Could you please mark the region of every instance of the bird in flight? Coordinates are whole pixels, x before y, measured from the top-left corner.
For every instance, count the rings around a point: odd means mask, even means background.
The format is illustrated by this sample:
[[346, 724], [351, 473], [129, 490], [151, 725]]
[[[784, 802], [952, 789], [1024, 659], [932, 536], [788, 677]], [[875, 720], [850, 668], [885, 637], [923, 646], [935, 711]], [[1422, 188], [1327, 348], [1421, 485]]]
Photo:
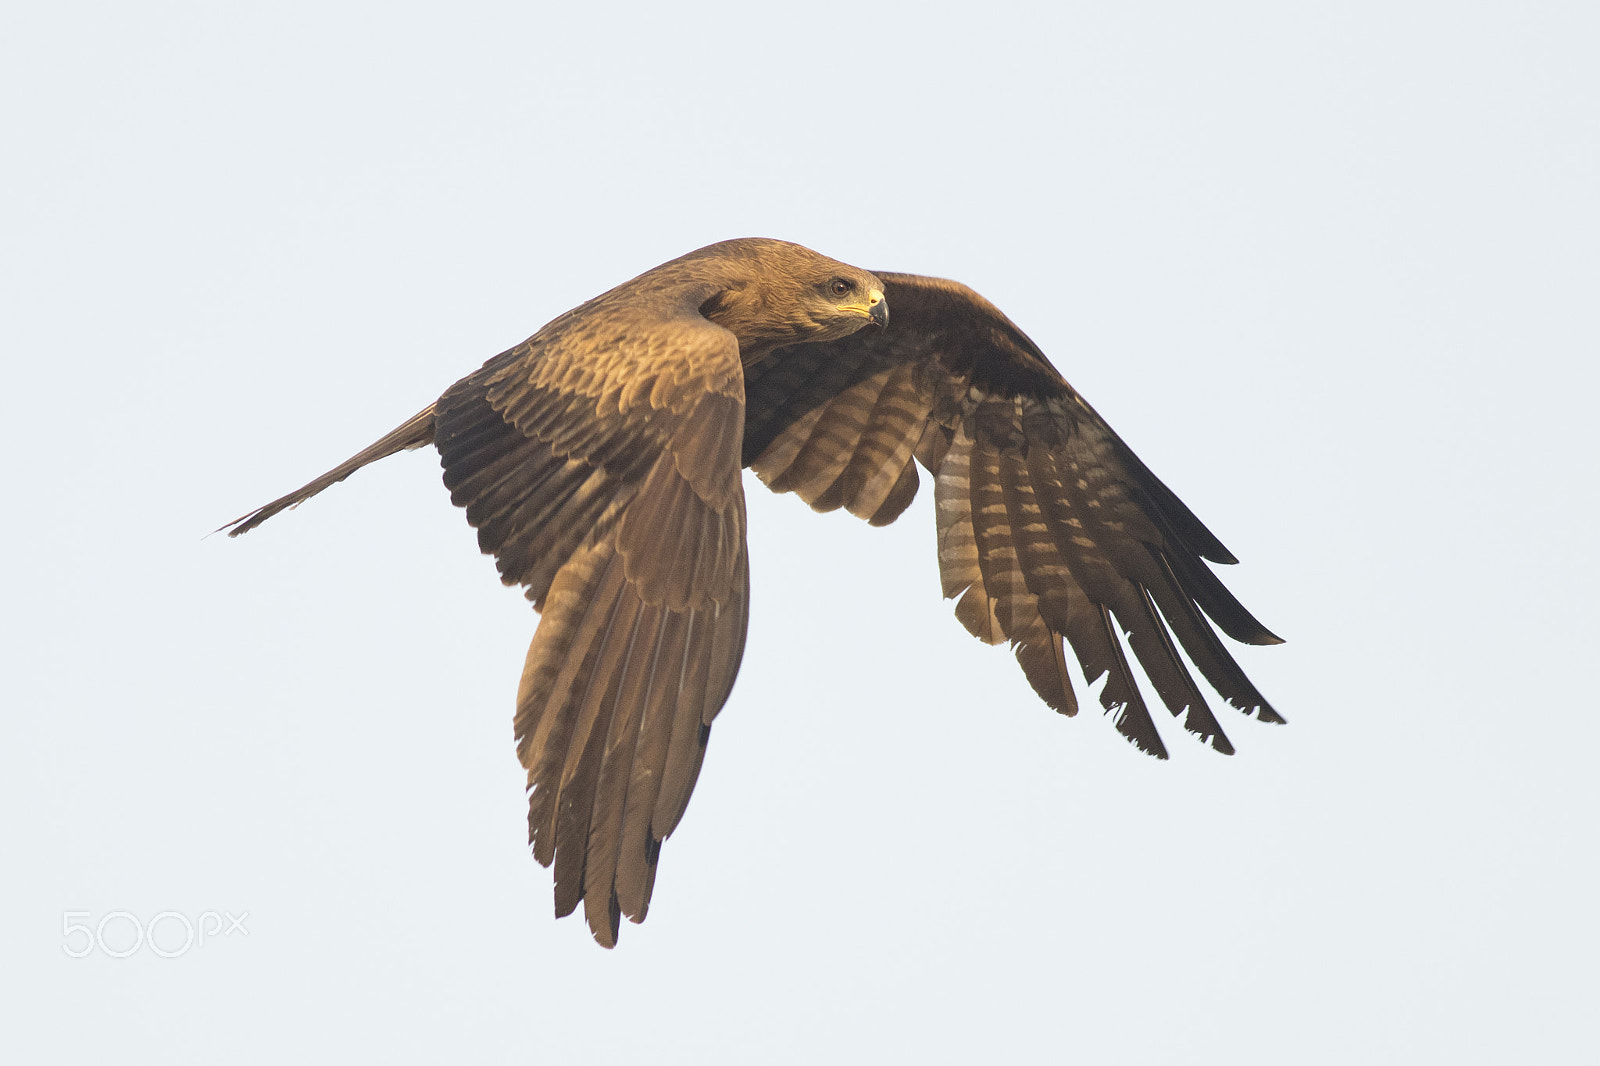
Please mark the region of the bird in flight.
[[508, 585], [520, 585], [541, 615], [519, 685], [514, 723], [518, 757], [527, 774], [529, 842], [536, 861], [554, 868], [556, 916], [582, 907], [596, 941], [614, 947], [622, 917], [644, 920], [662, 843], [683, 817], [715, 719], [730, 694], [745, 645], [749, 594], [742, 467], [750, 466], [772, 491], [796, 493], [819, 512], [843, 508], [877, 526], [894, 521], [917, 493], [919, 463], [933, 479], [940, 579], [962, 625], [989, 645], [1008, 640], [1029, 683], [1051, 709], [1076, 714], [1068, 647], [1117, 727], [1141, 751], [1167, 757], [1124, 647], [1131, 649], [1162, 702], [1187, 730], [1225, 754], [1234, 750], [1178, 652], [1179, 647], [1224, 701], [1267, 722], [1282, 722], [1212, 629], [1246, 644], [1279, 644], [1205, 565], [1238, 560], [1137, 457], [1006, 316], [967, 286], [937, 278], [859, 270], [789, 242], [744, 238], [711, 245], [659, 266], [567, 312], [449, 388], [436, 402], [325, 475], [223, 527], [236, 537], [382, 457], [431, 444], [440, 452], [445, 484]]

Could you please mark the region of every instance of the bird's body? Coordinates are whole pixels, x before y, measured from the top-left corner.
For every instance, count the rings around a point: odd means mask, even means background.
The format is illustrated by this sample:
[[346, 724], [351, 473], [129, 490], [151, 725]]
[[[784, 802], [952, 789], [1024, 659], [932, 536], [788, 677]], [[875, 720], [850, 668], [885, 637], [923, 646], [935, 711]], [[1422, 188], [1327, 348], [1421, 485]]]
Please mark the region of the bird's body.
[[916, 494], [918, 461], [934, 476], [941, 576], [962, 623], [989, 644], [1009, 639], [1032, 686], [1057, 711], [1077, 711], [1064, 648], [1071, 646], [1089, 681], [1109, 675], [1100, 697], [1124, 734], [1148, 752], [1166, 754], [1122, 650], [1123, 633], [1167, 706], [1220, 751], [1232, 749], [1180, 658], [1172, 635], [1225, 700], [1266, 720], [1281, 721], [1227, 653], [1205, 616], [1238, 641], [1276, 643], [1200, 560], [1235, 561], [1189, 510], [1141, 463], [1008, 319], [967, 287], [936, 279], [861, 271], [786, 242], [752, 239], [714, 244], [656, 268], [568, 312], [450, 388], [435, 403], [335, 470], [232, 524], [236, 536], [384, 455], [434, 442], [441, 454], [445, 482], [508, 584], [520, 584], [542, 614], [520, 683], [515, 724], [519, 757], [528, 773], [530, 840], [536, 859], [555, 868], [557, 914], [583, 905], [596, 939], [614, 945], [621, 915], [644, 919], [661, 842], [684, 814], [715, 716], [727, 699], [742, 656], [747, 621], [748, 573], [741, 467], [750, 465], [774, 491], [795, 491], [818, 511], [843, 507], [877, 525], [894, 520]]

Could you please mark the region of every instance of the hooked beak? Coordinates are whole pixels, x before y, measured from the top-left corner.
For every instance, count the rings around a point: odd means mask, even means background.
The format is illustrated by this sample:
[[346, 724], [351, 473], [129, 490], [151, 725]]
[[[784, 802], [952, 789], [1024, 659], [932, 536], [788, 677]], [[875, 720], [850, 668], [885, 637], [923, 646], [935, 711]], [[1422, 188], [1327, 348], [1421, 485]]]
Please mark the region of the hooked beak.
[[889, 315], [887, 303], [881, 290], [874, 289], [870, 292], [868, 315], [872, 322], [882, 329], [886, 328], [889, 320]]

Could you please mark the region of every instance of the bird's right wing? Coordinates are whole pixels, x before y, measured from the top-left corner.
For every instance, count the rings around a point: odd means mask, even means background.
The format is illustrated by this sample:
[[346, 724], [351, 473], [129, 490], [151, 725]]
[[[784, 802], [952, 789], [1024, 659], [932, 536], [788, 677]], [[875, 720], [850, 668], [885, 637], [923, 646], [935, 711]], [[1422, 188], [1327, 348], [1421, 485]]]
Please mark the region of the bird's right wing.
[[1029, 682], [1050, 707], [1070, 715], [1078, 708], [1065, 657], [1069, 646], [1089, 683], [1107, 677], [1099, 698], [1127, 739], [1160, 758], [1166, 754], [1123, 649], [1125, 639], [1163, 701], [1186, 727], [1225, 753], [1233, 749], [1177, 651], [1180, 646], [1226, 702], [1268, 721], [1281, 721], [1220, 642], [1210, 623], [1247, 644], [1280, 642], [1240, 605], [1202, 560], [1232, 564], [1234, 558], [1179, 499], [1158, 480], [1007, 317], [968, 287], [939, 279], [880, 272], [891, 317], [885, 331], [864, 330], [842, 340], [783, 348], [746, 372], [747, 424], [743, 458], [774, 491], [794, 491], [819, 511], [842, 507], [876, 525], [895, 520], [919, 486], [913, 455], [934, 475], [941, 583], [964, 627], [988, 644], [1009, 640]]
[[554, 866], [557, 916], [571, 912], [582, 899], [593, 935], [606, 947], [615, 944], [621, 914], [642, 921], [648, 906], [661, 842], [679, 821], [697, 777], [713, 718], [727, 699], [743, 652], [748, 604], [748, 576], [739, 450], [744, 408], [737, 342], [732, 335], [692, 314], [681, 319], [608, 332], [602, 345], [588, 328], [537, 336], [452, 387], [436, 404], [436, 438], [448, 487], [508, 584], [521, 584], [542, 613], [519, 687], [515, 725], [519, 757], [528, 773], [530, 842], [537, 861]]
[[748, 575], [740, 455], [744, 400], [738, 346], [734, 336], [687, 309], [625, 303], [564, 316], [454, 385], [435, 403], [328, 473], [226, 526], [235, 537], [385, 456], [433, 442], [441, 453], [445, 483], [508, 584], [520, 584], [541, 614], [519, 686], [515, 723], [518, 757], [527, 771], [530, 845], [538, 862], [554, 866], [557, 916], [572, 912], [581, 900], [595, 939], [614, 946], [621, 914], [642, 921], [648, 907], [661, 842], [680, 821], [702, 764], [712, 720], [729, 696], [742, 656], [748, 611]]

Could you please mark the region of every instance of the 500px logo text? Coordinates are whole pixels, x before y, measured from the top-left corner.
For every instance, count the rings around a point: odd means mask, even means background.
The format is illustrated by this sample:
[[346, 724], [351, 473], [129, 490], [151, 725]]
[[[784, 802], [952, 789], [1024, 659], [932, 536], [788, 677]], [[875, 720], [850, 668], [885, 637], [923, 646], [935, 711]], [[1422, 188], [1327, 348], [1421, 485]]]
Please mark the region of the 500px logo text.
[[67, 911], [62, 914], [63, 950], [69, 957], [82, 958], [97, 951], [112, 958], [127, 958], [144, 947], [162, 958], [177, 958], [217, 938], [250, 934], [244, 923], [250, 912], [203, 911], [192, 919], [183, 913], [169, 910], [159, 912], [146, 921], [129, 911], [117, 910], [104, 914], [95, 922], [91, 911]]

